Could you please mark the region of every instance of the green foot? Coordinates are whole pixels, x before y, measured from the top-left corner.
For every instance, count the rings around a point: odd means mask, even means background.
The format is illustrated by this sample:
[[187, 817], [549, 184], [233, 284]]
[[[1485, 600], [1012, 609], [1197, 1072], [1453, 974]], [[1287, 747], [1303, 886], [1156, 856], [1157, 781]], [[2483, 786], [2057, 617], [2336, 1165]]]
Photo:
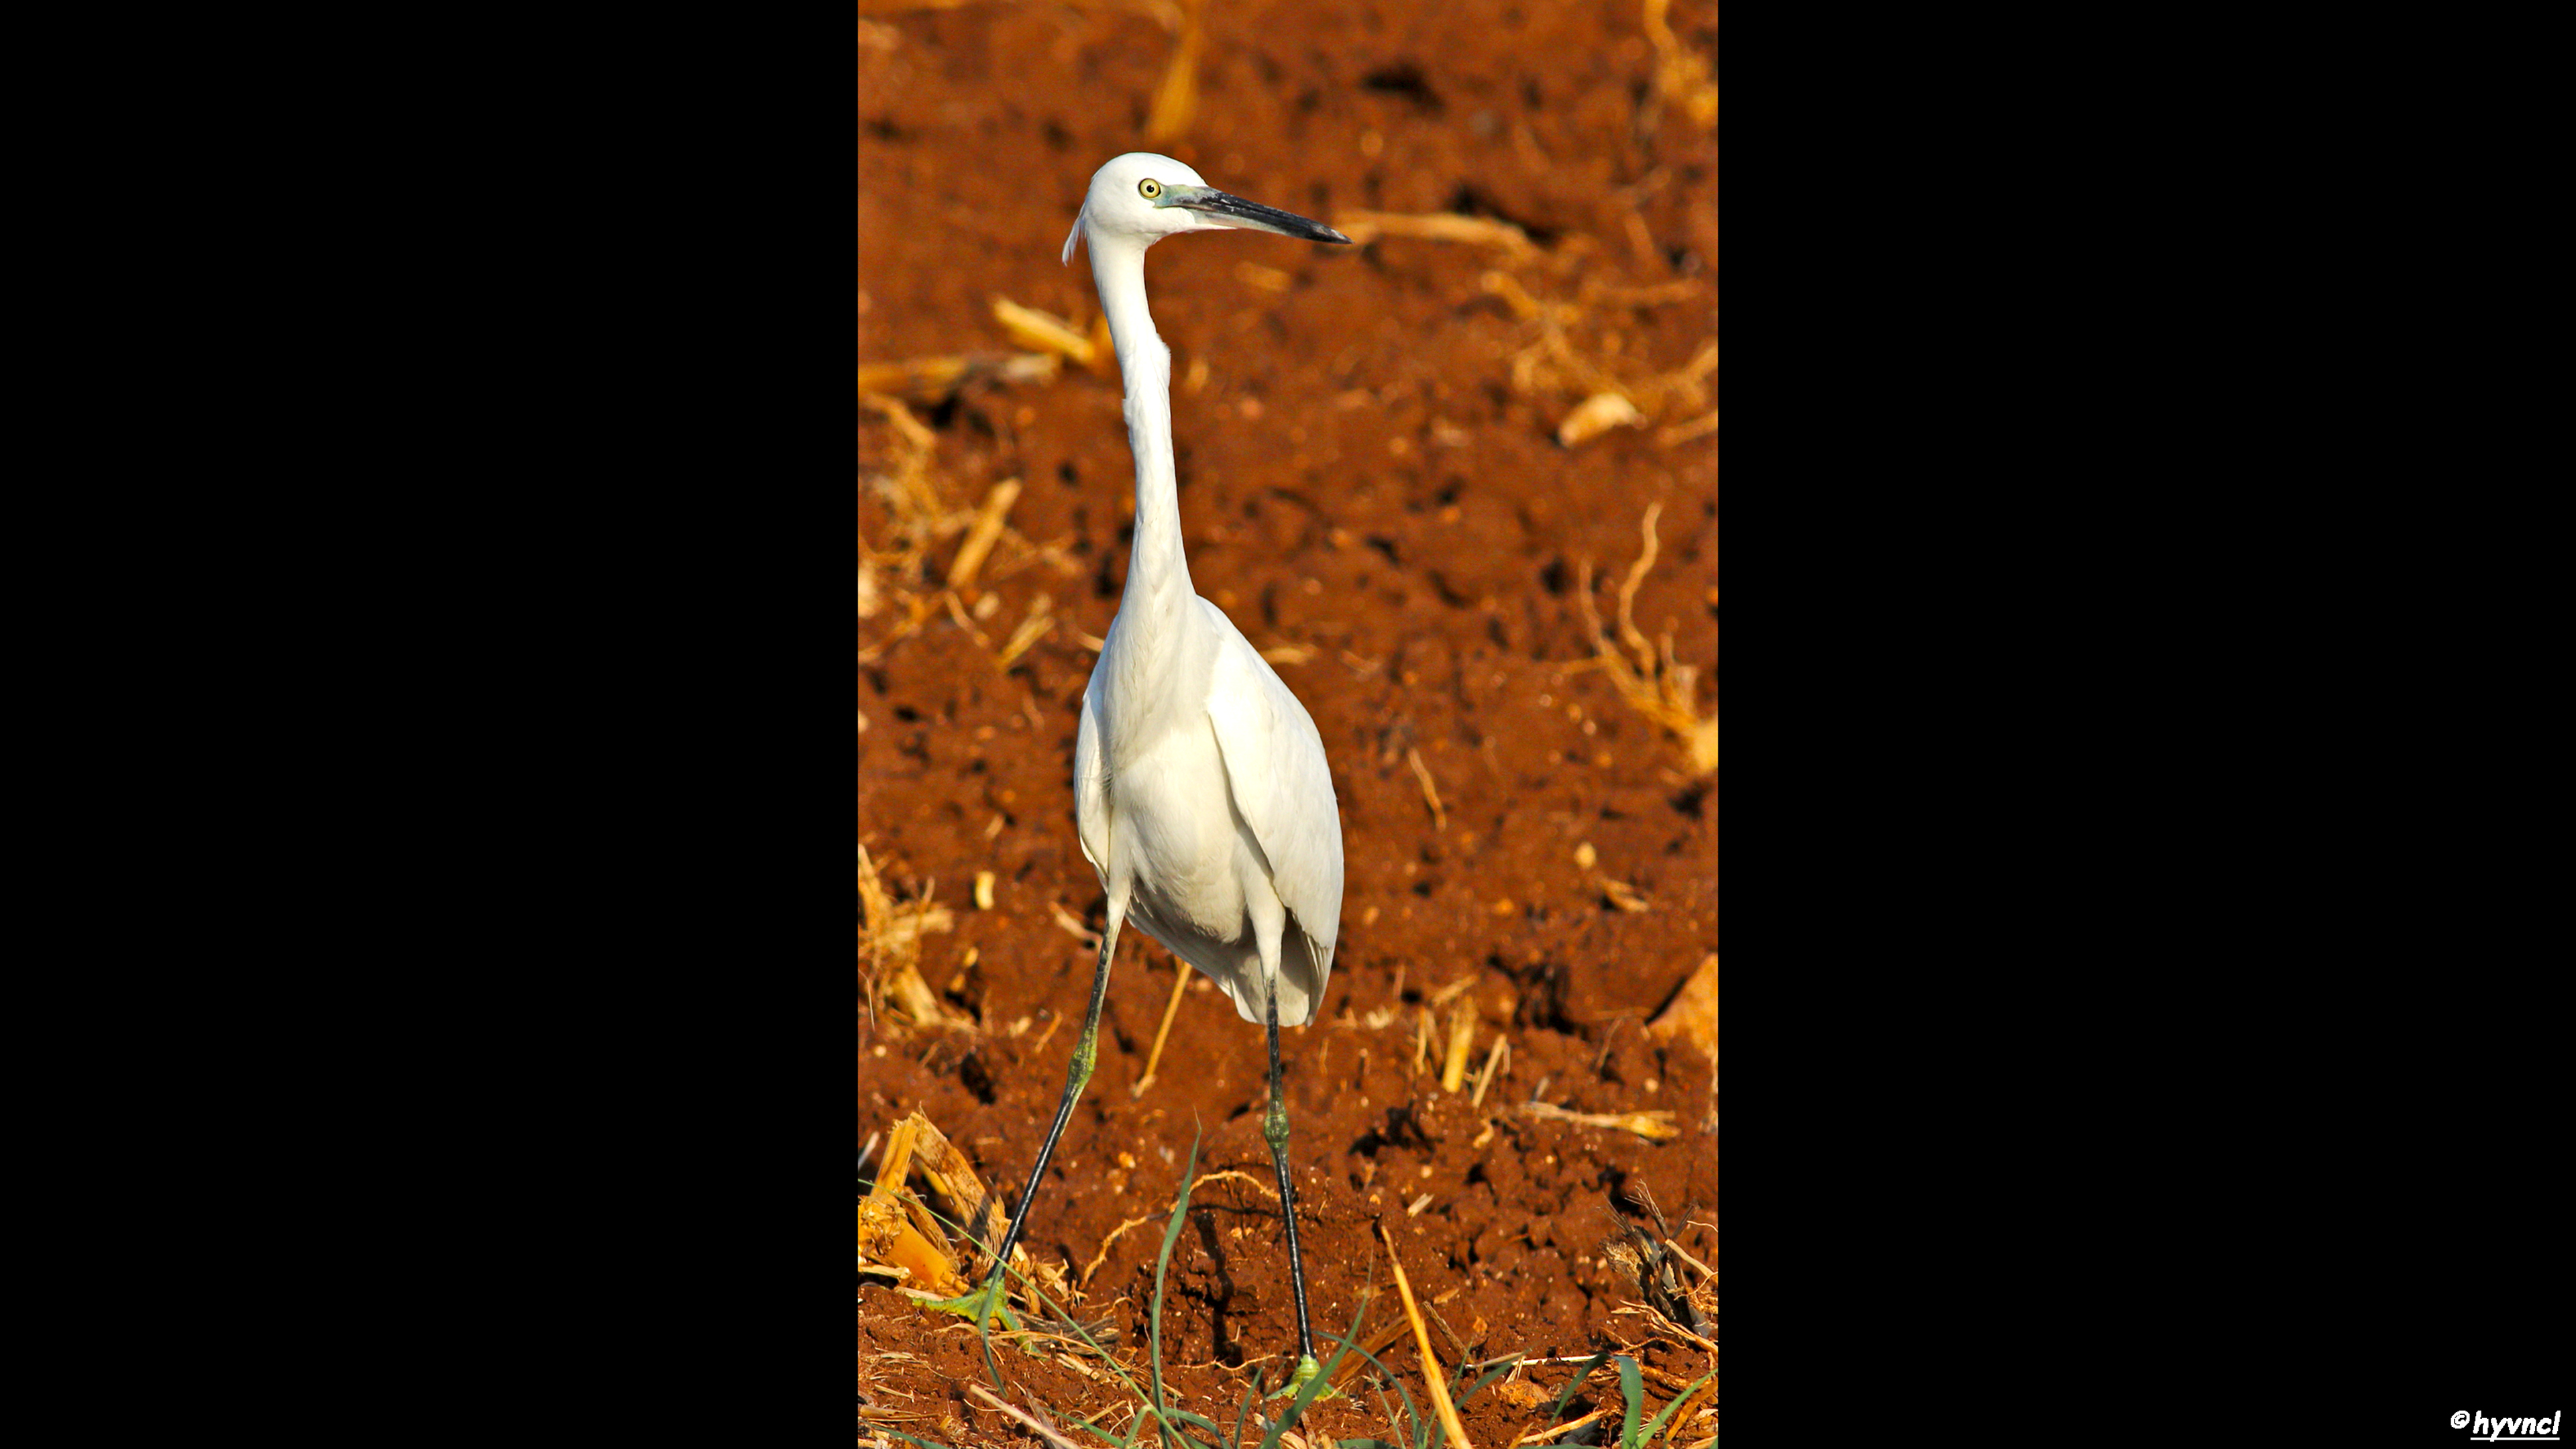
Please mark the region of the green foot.
[[974, 1320], [980, 1331], [991, 1319], [998, 1318], [1010, 1331], [1020, 1331], [1022, 1326], [1013, 1312], [1003, 1300], [1001, 1280], [995, 1278], [979, 1289], [962, 1296], [946, 1300], [920, 1300], [923, 1307], [958, 1314]]
[[[1322, 1372], [1321, 1366], [1311, 1355], [1302, 1358], [1298, 1368], [1283, 1388], [1268, 1395], [1270, 1399], [1292, 1398]], [[1342, 1397], [1339, 1391], [1327, 1385], [1310, 1403]]]

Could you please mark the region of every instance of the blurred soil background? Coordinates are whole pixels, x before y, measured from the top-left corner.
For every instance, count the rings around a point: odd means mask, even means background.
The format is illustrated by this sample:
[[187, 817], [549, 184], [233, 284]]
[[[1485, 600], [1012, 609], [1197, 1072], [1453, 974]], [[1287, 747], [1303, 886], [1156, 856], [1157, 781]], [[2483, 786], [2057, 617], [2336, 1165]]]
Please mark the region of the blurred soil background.
[[[1717, 1367], [1719, 807], [1717, 12], [1713, 3], [1136, 2], [860, 4], [857, 23], [858, 727], [857, 1127], [862, 1197], [875, 1186], [895, 1124], [919, 1112], [984, 1181], [1015, 1201], [1062, 1088], [1105, 902], [1075, 839], [1070, 774], [1079, 699], [1123, 586], [1134, 497], [1119, 383], [1085, 257], [1057, 258], [1094, 169], [1130, 149], [1171, 153], [1223, 188], [1336, 225], [1360, 244], [1330, 248], [1252, 232], [1180, 237], [1152, 249], [1147, 282], [1172, 353], [1180, 505], [1194, 581], [1265, 653], [1320, 726], [1340, 803], [1348, 872], [1339, 949], [1319, 1020], [1282, 1034], [1303, 1242], [1317, 1330], [1343, 1331], [1389, 1275], [1383, 1224], [1429, 1317], [1443, 1372], [1515, 1352], [1559, 1360], [1626, 1344], [1642, 1355], [1650, 1409]], [[1244, 1384], [1292, 1368], [1294, 1317], [1265, 1141], [1263, 1037], [1202, 979], [1176, 993], [1173, 956], [1130, 929], [1107, 997], [1098, 1066], [1029, 1223], [1026, 1262], [1116, 1331], [1121, 1362], [1142, 1362], [1161, 1236], [1195, 1134], [1201, 1179], [1169, 1268], [1162, 1352], [1175, 1403], [1229, 1425]], [[886, 1427], [939, 1443], [1005, 1443], [1033, 1433], [968, 1390], [983, 1374], [964, 1320], [923, 1311], [863, 1263], [857, 1295], [861, 1440]], [[1090, 1356], [996, 1349], [1014, 1403], [1123, 1434], [1135, 1399]], [[1460, 1411], [1479, 1449], [1540, 1429], [1572, 1365], [1529, 1366]], [[1678, 1248], [1701, 1331], [1657, 1308], [1635, 1269], [1640, 1232]], [[1396, 1438], [1364, 1376], [1301, 1426], [1320, 1438]], [[1715, 1381], [1671, 1425], [1675, 1444], [1717, 1433]], [[1424, 1397], [1410, 1333], [1380, 1355]], [[1403, 1313], [1383, 1292], [1359, 1336], [1372, 1345]], [[1597, 1374], [1566, 1416], [1617, 1392]], [[1156, 1077], [1136, 1091], [1169, 1011]]]

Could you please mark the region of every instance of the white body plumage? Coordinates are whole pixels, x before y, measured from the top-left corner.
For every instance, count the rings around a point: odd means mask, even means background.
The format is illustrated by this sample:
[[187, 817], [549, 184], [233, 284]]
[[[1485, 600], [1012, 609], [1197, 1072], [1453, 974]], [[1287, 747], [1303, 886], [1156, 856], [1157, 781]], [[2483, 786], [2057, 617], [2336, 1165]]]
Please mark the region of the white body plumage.
[[1084, 695], [1076, 748], [1075, 779], [1078, 837], [1107, 894], [1111, 923], [1129, 919], [1224, 988], [1246, 1021], [1264, 1022], [1274, 988], [1280, 1025], [1305, 1024], [1319, 1011], [1337, 940], [1344, 871], [1337, 803], [1320, 734], [1304, 707], [1225, 614], [1193, 590], [1180, 535], [1169, 406], [1170, 355], [1154, 328], [1144, 292], [1143, 253], [1160, 236], [1224, 225], [1283, 229], [1261, 216], [1194, 211], [1152, 199], [1207, 190], [1193, 169], [1166, 157], [1134, 152], [1101, 168], [1065, 250], [1084, 238], [1120, 360], [1136, 472], [1136, 527], [1125, 592]]

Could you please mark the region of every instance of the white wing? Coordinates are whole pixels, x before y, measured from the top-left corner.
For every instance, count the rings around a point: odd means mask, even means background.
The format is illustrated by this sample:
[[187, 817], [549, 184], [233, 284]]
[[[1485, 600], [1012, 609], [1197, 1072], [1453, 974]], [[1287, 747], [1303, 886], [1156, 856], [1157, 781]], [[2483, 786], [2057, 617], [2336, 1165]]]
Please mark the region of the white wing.
[[[1303, 995], [1301, 1022], [1320, 1006], [1336, 942], [1344, 882], [1344, 862], [1336, 799], [1320, 735], [1307, 711], [1223, 612], [1207, 600], [1198, 599], [1218, 638], [1207, 706], [1236, 808], [1269, 862], [1274, 890], [1295, 919], [1282, 949], [1282, 1024], [1290, 1024], [1289, 996]], [[1290, 949], [1302, 933], [1304, 950]]]
[[1074, 769], [1078, 845], [1106, 886], [1109, 854], [1109, 814], [1105, 795], [1106, 773], [1102, 756], [1103, 727], [1094, 701], [1098, 678], [1096, 672], [1092, 683], [1086, 684], [1079, 721]]

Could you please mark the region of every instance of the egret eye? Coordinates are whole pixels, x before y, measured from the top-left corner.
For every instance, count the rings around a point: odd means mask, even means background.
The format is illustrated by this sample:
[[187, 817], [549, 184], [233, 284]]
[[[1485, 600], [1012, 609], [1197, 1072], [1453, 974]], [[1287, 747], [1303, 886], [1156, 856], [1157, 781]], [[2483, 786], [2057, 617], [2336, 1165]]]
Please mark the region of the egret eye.
[[1159, 181], [1150, 178], [1140, 181], [1139, 188], [1140, 195], [1149, 200], [1157, 199], [1162, 193], [1163, 188]]

